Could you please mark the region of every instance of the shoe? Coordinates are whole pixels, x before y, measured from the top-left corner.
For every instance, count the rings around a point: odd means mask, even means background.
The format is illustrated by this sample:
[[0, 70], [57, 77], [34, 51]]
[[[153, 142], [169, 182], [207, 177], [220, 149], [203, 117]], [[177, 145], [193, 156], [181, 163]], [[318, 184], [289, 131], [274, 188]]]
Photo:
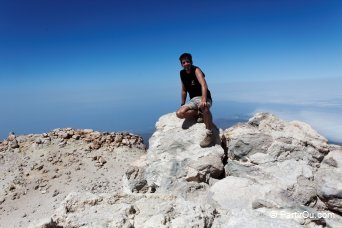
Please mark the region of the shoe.
[[210, 132], [209, 130], [206, 134], [205, 138], [201, 141], [200, 145], [202, 148], [212, 146], [210, 145], [214, 144], [214, 135], [212, 129]]

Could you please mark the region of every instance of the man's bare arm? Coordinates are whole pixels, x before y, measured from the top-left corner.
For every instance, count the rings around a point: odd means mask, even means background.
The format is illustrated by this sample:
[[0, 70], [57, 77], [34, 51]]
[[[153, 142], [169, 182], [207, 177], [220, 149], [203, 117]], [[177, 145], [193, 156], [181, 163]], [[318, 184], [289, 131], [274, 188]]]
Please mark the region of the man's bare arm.
[[184, 85], [182, 81], [182, 85], [181, 98], [181, 105], [184, 105], [186, 101], [187, 93]]
[[205, 107], [207, 105], [206, 101], [207, 103], [207, 84], [205, 79], [204, 76], [203, 72], [199, 69], [201, 68], [196, 68], [195, 73], [196, 76], [201, 86], [202, 93], [201, 106], [201, 107]]

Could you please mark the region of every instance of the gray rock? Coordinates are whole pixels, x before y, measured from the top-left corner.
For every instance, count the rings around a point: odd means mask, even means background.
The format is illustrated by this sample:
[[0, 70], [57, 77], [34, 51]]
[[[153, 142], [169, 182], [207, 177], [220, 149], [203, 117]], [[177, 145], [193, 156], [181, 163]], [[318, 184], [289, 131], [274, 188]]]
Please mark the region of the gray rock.
[[322, 163], [320, 168], [317, 172], [315, 176], [317, 187], [317, 193], [320, 198], [326, 205], [329, 209], [335, 211], [342, 212], [342, 150], [336, 150], [329, 153], [325, 158]]
[[125, 193], [145, 193], [149, 191], [149, 188], [146, 180], [144, 174], [144, 168], [134, 167], [130, 167], [126, 172], [123, 178], [123, 183], [124, 189], [123, 189]]
[[61, 131], [58, 132], [58, 137], [63, 139], [67, 139], [71, 137], [70, 136], [67, 132]]
[[[327, 139], [320, 135], [307, 124], [299, 121], [286, 122], [269, 113], [258, 113], [250, 119], [248, 123], [234, 126], [224, 131], [224, 135], [227, 141], [228, 152], [230, 159], [250, 159], [254, 154], [259, 154], [259, 158], [261, 154], [265, 154], [266, 161], [284, 160], [292, 158], [296, 160], [305, 160], [309, 165], [313, 167], [321, 162], [327, 152], [329, 152], [329, 147], [327, 143]], [[256, 163], [260, 163], [260, 159], [257, 159]]]
[[10, 132], [7, 138], [8, 141], [12, 141], [16, 139], [16, 135], [12, 132]]
[[252, 134], [247, 134], [242, 138], [232, 139], [229, 143], [229, 154], [231, 159], [240, 158], [244, 156], [248, 155], [250, 156], [254, 154], [259, 153], [265, 154], [272, 143], [272, 137], [269, 135], [261, 133], [257, 134], [251, 133]]
[[42, 144], [43, 143], [42, 139], [38, 138], [35, 140], [36, 145], [37, 144]]
[[11, 140], [13, 141], [9, 141], [9, 144], [10, 148], [15, 149], [15, 148], [19, 148], [19, 145], [17, 140], [15, 139]]
[[79, 140], [80, 139], [80, 135], [73, 135], [72, 138], [76, 140]]

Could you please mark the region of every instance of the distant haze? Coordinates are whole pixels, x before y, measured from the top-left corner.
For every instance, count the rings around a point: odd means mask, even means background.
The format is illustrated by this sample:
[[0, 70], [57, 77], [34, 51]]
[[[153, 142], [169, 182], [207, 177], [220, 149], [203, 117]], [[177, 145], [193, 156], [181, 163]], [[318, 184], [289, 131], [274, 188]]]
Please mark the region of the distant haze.
[[[155, 123], [162, 114], [176, 111], [180, 102], [180, 87], [176, 85], [169, 88], [156, 89], [154, 94], [144, 91], [142, 96], [128, 96], [124, 99], [117, 98], [118, 90], [111, 90], [89, 89], [89, 93], [82, 91], [62, 89], [58, 91], [40, 91], [36, 89], [33, 94], [21, 89], [20, 94], [13, 94], [9, 91], [11, 99], [5, 99], [3, 103], [4, 107], [12, 107], [5, 112], [0, 112], [1, 126], [1, 138], [5, 138], [10, 130], [18, 134], [39, 133], [46, 132], [56, 128], [66, 127], [81, 128], [91, 128], [102, 131], [128, 131], [150, 135], [154, 130]], [[312, 80], [305, 83], [301, 81], [273, 82], [275, 81], [248, 83], [234, 83], [211, 87], [214, 100], [212, 110], [215, 120], [219, 127], [226, 128], [238, 122], [246, 122], [255, 112], [271, 112], [286, 120], [300, 120], [308, 123], [331, 141], [342, 142], [342, 122], [340, 118], [342, 111], [342, 100], [338, 92], [337, 88], [342, 82], [336, 79], [328, 81]]]

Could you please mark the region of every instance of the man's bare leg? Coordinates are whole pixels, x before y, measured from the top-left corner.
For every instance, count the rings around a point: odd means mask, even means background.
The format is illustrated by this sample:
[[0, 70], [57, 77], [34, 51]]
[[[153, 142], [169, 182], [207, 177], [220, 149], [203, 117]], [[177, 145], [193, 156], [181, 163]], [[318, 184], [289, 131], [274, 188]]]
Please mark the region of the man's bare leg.
[[212, 115], [208, 107], [203, 107], [205, 108], [202, 108], [203, 117], [205, 125], [207, 130], [205, 138], [201, 141], [200, 146], [203, 147], [208, 147], [213, 145], [214, 143], [215, 137], [214, 139], [213, 128]]
[[205, 122], [206, 129], [211, 130], [213, 129], [212, 115], [209, 108], [207, 107], [206, 107], [202, 109], [204, 124]]
[[198, 111], [196, 110], [190, 109], [190, 108], [186, 106], [182, 106], [176, 113], [177, 117], [181, 119], [188, 118], [196, 117], [198, 115]]

